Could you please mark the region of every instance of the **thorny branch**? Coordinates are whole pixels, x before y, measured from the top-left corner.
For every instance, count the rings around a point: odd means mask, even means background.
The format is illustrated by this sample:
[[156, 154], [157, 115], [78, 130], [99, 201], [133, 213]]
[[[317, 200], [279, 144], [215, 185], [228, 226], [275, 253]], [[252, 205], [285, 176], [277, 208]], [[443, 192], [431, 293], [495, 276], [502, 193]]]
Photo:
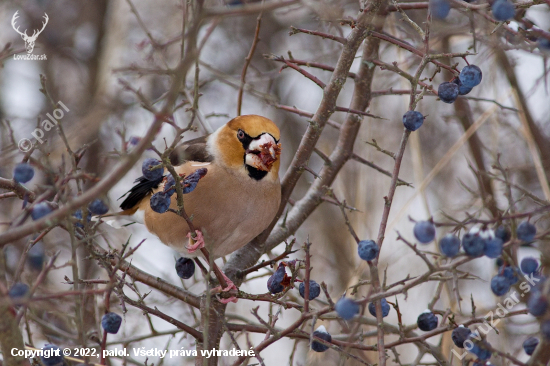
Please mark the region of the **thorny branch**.
[[[169, 90], [159, 99], [164, 103], [160, 109], [140, 90], [124, 79], [120, 82], [153, 117], [145, 134], [135, 148], [128, 150], [124, 147], [116, 165], [94, 185], [84, 189], [85, 183], [93, 183], [97, 177], [78, 172], [84, 151], [71, 145], [61, 125], [57, 129], [70, 160], [69, 174], [46, 189], [34, 191], [10, 179], [0, 178], [0, 187], [8, 192], [0, 194], [0, 200], [6, 201], [18, 198], [24, 202], [22, 213], [13, 221], [1, 224], [8, 228], [0, 235], [1, 247], [32, 234], [39, 234], [29, 241], [12, 279], [19, 281], [29, 248], [56, 228], [70, 232], [72, 253], [71, 262], [65, 265], [72, 269], [74, 290], [48, 294], [37, 293], [49, 272], [56, 269], [53, 257], [34, 281], [27, 301], [18, 309], [8, 299], [0, 302], [0, 341], [4, 356], [6, 347], [22, 347], [22, 333], [16, 324], [22, 320], [30, 338], [28, 318], [37, 319], [28, 309], [34, 302], [75, 297], [78, 306], [84, 295], [105, 295], [105, 311], [109, 311], [111, 291], [119, 298], [123, 309], [130, 305], [143, 311], [150, 325], [150, 335], [129, 339], [127, 344], [161, 335], [173, 335], [181, 330], [197, 340], [197, 350], [219, 348], [223, 332], [228, 331], [234, 346], [238, 347], [238, 336], [245, 334], [258, 362], [263, 365], [265, 356], [260, 353], [284, 337], [307, 342], [315, 341], [363, 364], [371, 364], [349, 350], [377, 351], [379, 366], [384, 366], [388, 360], [387, 350], [392, 352], [397, 363], [402, 364], [396, 347], [412, 343], [419, 349], [415, 366], [426, 353], [432, 354], [440, 365], [447, 362], [441, 345], [428, 344], [425, 340], [450, 332], [460, 320], [465, 326], [486, 323], [486, 317], [440, 308], [445, 285], [452, 283], [460, 306], [459, 283], [476, 278], [460, 267], [475, 259], [463, 255], [451, 259], [423, 250], [397, 232], [397, 240], [404, 243], [428, 266], [425, 272], [386, 284], [386, 272], [380, 273], [378, 258], [368, 263], [370, 278], [345, 285], [358, 295], [366, 287], [367, 291], [358, 302], [362, 307], [374, 301], [376, 320], [360, 314], [342, 327], [342, 334], [333, 334], [331, 343], [314, 336], [310, 330], [318, 321], [329, 322], [337, 320], [334, 314], [335, 306], [326, 285], [322, 282], [323, 297], [309, 301], [312, 253], [309, 239], [305, 244], [303, 267], [295, 261], [290, 286], [279, 294], [250, 294], [243, 291], [233, 291], [222, 296], [235, 295], [243, 301], [259, 301], [279, 309], [265, 321], [258, 307], [252, 312], [259, 324], [242, 317], [233, 317], [245, 324], [227, 323], [232, 315], [206, 291], [203, 295], [175, 286], [132, 265], [129, 259], [137, 247], [126, 253], [103, 249], [97, 242], [98, 224], [84, 223], [83, 228], [76, 228], [70, 216], [95, 198], [105, 195], [130, 169], [147, 149], [157, 152], [176, 183], [178, 210], [174, 211], [186, 220], [193, 233], [195, 227], [185, 211], [181, 184], [167, 156], [180, 142], [184, 133], [193, 129], [196, 120], [208, 131], [206, 118], [199, 109], [200, 87], [199, 66], [207, 67], [198, 55], [222, 18], [250, 14], [258, 14], [255, 33], [238, 82], [237, 115], [241, 113], [244, 92], [263, 97], [276, 108], [308, 118], [309, 123], [282, 181], [282, 201], [276, 218], [268, 229], [251, 243], [231, 256], [225, 266], [226, 273], [241, 284], [251, 272], [258, 272], [258, 277], [269, 275], [272, 271], [266, 269], [298, 252], [292, 250], [295, 239], [278, 255], [269, 252], [295, 233], [316, 208], [324, 201], [339, 207], [353, 241], [359, 242], [360, 238], [347, 211], [357, 210], [337, 199], [332, 186], [344, 166], [350, 160], [370, 167], [391, 178], [383, 206], [376, 240], [380, 249], [384, 249], [388, 221], [398, 187], [411, 184], [399, 178], [411, 132], [404, 129], [396, 152], [388, 152], [395, 162], [391, 172], [359, 156], [353, 148], [361, 125], [372, 118], [381, 124], [389, 121], [370, 113], [368, 108], [373, 97], [385, 95], [409, 95], [409, 110], [415, 110], [427, 92], [437, 95], [431, 83], [437, 73], [445, 69], [455, 77], [460, 70], [439, 59], [467, 58], [472, 53], [433, 53], [430, 49], [430, 19], [420, 28], [405, 11], [428, 8], [428, 2], [386, 4], [378, 0], [368, 0], [357, 19], [342, 19], [340, 24], [352, 27], [347, 37], [295, 27], [290, 28], [290, 35], [301, 33], [314, 37], [335, 41], [340, 52], [336, 65], [272, 56], [268, 58], [296, 71], [323, 90], [323, 97], [315, 114], [284, 105], [253, 88], [245, 79], [259, 41], [260, 23], [264, 12], [296, 5], [297, 1], [265, 2], [240, 6], [202, 8], [202, 2], [194, 4], [182, 2], [183, 32], [164, 43], [154, 37], [132, 2], [128, 4], [155, 52], [163, 52], [168, 46], [181, 40], [182, 57], [175, 68], [152, 68], [133, 66], [118, 69], [141, 75], [163, 75], [171, 78]], [[506, 186], [510, 210], [499, 210], [495, 202], [483, 197], [484, 204], [490, 205], [491, 218], [467, 214], [467, 219], [434, 223], [438, 227], [449, 227], [459, 231], [474, 223], [488, 225], [510, 222], [515, 229], [517, 219], [544, 220], [548, 211], [547, 203], [516, 182], [509, 181], [506, 170], [499, 168], [500, 173], [488, 172], [482, 164], [480, 142], [471, 140], [483, 189], [493, 197], [492, 183], [499, 182]], [[443, 317], [438, 327], [428, 332], [416, 333], [417, 324], [404, 325], [397, 300], [398, 326], [384, 322], [380, 300], [408, 294], [409, 290], [429, 282], [437, 282], [436, 292], [427, 307]], [[539, 169], [548, 162], [547, 139], [535, 123], [508, 59], [502, 50], [497, 55], [512, 86], [517, 108], [507, 107], [493, 100], [473, 97], [461, 97], [463, 105], [466, 99], [490, 101], [508, 112], [519, 113], [533, 145], [532, 154]], [[188, 305], [195, 321], [188, 324], [144, 302], [149, 294], [141, 295], [136, 282], [144, 284]], [[387, 12], [398, 12], [422, 39], [421, 48], [383, 31]], [[108, 280], [80, 278], [77, 250], [81, 246], [108, 271]], [[382, 61], [379, 50], [381, 41], [396, 46], [420, 59], [415, 71], [407, 71], [410, 64]], [[411, 84], [410, 89], [371, 90], [376, 67], [395, 73]], [[24, 224], [35, 204], [52, 199], [56, 210], [45, 218]], [[539, 348], [528, 363], [497, 349], [490, 350], [517, 366], [534, 365], [550, 356]], [[452, 7], [479, 15], [489, 23], [495, 21], [485, 13], [489, 5], [452, 1]], [[151, 145], [164, 125], [173, 127], [176, 137], [162, 152]], [[330, 153], [322, 152], [318, 144], [326, 125], [333, 127], [338, 135], [336, 143]], [[335, 105], [348, 78], [355, 83], [349, 108]], [[301, 197], [291, 197], [304, 170], [316, 177]], [[305, 299], [292, 298], [293, 281], [297, 279], [300, 268], [304, 270]], [[507, 265], [517, 264], [517, 248], [522, 242], [514, 237], [505, 247]], [[282, 309], [300, 313], [286, 329], [275, 326]], [[180, 329], [162, 333], [154, 329], [150, 314]], [[180, 129], [174, 113], [186, 106], [191, 117], [186, 127]], [[6, 264], [3, 258], [0, 263], [0, 294], [7, 299]], [[502, 28], [514, 35], [524, 34], [545, 37], [547, 33], [536, 28], [515, 32], [503, 23]], [[33, 157], [36, 146], [22, 158], [45, 171], [54, 169]], [[82, 315], [77, 310], [75, 337], [85, 345]], [[203, 20], [214, 18], [199, 48], [196, 40]], [[317, 172], [310, 168], [309, 161], [314, 152], [324, 161], [323, 167]], [[311, 67], [331, 74], [326, 83], [303, 68]], [[524, 199], [540, 206], [517, 212], [514, 207]], [[195, 65], [194, 87], [188, 90], [185, 83], [188, 70]], [[78, 195], [68, 200], [64, 186], [75, 182]], [[218, 266], [203, 252], [222, 285], [226, 285]], [[253, 346], [247, 333], [265, 334], [264, 340]], [[24, 360], [5, 356], [4, 360], [8, 366], [27, 364]], [[543, 1], [525, 1], [514, 4], [517, 9], [524, 9]], [[362, 53], [357, 72], [350, 71], [359, 49]], [[217, 357], [207, 360], [199, 356], [195, 364], [217, 364]], [[527, 310], [513, 310], [497, 320], [527, 313]], [[431, 79], [422, 78], [428, 66], [437, 68]], [[330, 119], [335, 112], [346, 112], [342, 123]], [[107, 332], [103, 332], [103, 339], [97, 342], [103, 351], [109, 345], [106, 341]], [[8, 45], [0, 54], [0, 61], [13, 53]], [[248, 362], [249, 356], [239, 356], [232, 365]], [[257, 264], [258, 258], [268, 252], [270, 259]], [[549, 232], [536, 235], [537, 240], [547, 240]], [[139, 300], [127, 296], [124, 290], [134, 291]], [[44, 93], [54, 106], [53, 99], [43, 83]], [[547, 183], [539, 171], [541, 186], [547, 190]], [[365, 332], [361, 325], [377, 328]], [[374, 338], [369, 344], [363, 342], [367, 338]], [[2, 335], [4, 331], [10, 334], [9, 339]], [[515, 199], [512, 190], [521, 195]]]

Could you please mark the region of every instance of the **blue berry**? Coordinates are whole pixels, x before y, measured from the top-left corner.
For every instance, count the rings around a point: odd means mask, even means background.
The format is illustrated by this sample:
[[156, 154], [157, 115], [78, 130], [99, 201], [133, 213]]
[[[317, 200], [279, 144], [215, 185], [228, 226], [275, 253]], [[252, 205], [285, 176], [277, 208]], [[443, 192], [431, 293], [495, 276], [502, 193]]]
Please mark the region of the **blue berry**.
[[541, 332], [546, 339], [549, 340], [550, 340], [550, 320], [546, 320], [541, 323], [540, 328]]
[[153, 169], [155, 166], [158, 166], [162, 163], [158, 160], [153, 158], [147, 158], [142, 164], [142, 173], [143, 175], [146, 179], [151, 181], [158, 180], [163, 176], [164, 170], [162, 166], [161, 166], [157, 168]]
[[420, 243], [426, 244], [434, 240], [435, 236], [435, 227], [432, 222], [426, 221], [420, 221], [415, 224], [413, 231], [416, 238]]
[[335, 309], [337, 313], [341, 318], [345, 320], [349, 320], [359, 313], [360, 308], [358, 304], [353, 300], [342, 296], [335, 305]]
[[454, 329], [451, 334], [451, 337], [455, 345], [460, 348], [464, 348], [464, 341], [466, 341], [469, 337], [471, 333], [472, 333], [470, 329], [461, 325], [460, 326]]
[[480, 84], [482, 77], [482, 71], [478, 66], [474, 65], [468, 65], [462, 69], [459, 75], [460, 81], [464, 87], [468, 88], [472, 88]]
[[88, 209], [93, 215], [103, 215], [107, 213], [109, 209], [107, 205], [100, 199], [99, 198], [94, 200], [89, 204]]
[[53, 211], [49, 203], [47, 202], [40, 202], [33, 207], [31, 213], [31, 218], [34, 220], [38, 220], [43, 217], [47, 215]]
[[529, 337], [523, 342], [523, 346], [524, 350], [527, 355], [532, 355], [534, 352], [536, 348], [539, 343], [539, 339], [535, 337]]
[[532, 224], [527, 221], [524, 221], [518, 225], [516, 233], [518, 238], [519, 239], [525, 242], [530, 242], [534, 240], [536, 233], [536, 227]]
[[[76, 211], [75, 211], [72, 216], [79, 220], [81, 222], [77, 222], [76, 221], [75, 226], [83, 229], [84, 228], [83, 221], [82, 222], [83, 217], [82, 210], [80, 209]], [[88, 211], [87, 218], [87, 222], [90, 222], [91, 220], [91, 212]]]
[[372, 240], [363, 240], [358, 243], [358, 254], [360, 258], [367, 261], [371, 261], [375, 259], [378, 255], [379, 251], [379, 248], [377, 244]]
[[13, 174], [13, 178], [15, 182], [20, 183], [26, 183], [30, 181], [33, 177], [34, 175], [34, 170], [32, 166], [30, 164], [26, 163], [20, 163], [15, 166]]
[[[486, 344], [490, 346], [490, 344], [486, 342], [478, 342], [478, 344], [474, 344], [474, 347], [470, 350], [469, 351], [478, 357], [477, 361], [486, 361], [491, 358], [492, 354], [492, 353], [486, 346]], [[486, 363], [485, 362], [481, 362], [481, 365], [486, 365]]]
[[516, 11], [515, 10], [514, 4], [507, 0], [497, 0], [493, 2], [491, 7], [493, 16], [497, 21], [506, 21], [512, 19], [515, 15]]
[[40, 356], [42, 363], [46, 366], [62, 366], [64, 362], [64, 356], [59, 347], [53, 344], [46, 344], [43, 348], [44, 354]]
[[136, 136], [132, 136], [132, 138], [131, 136], [128, 142], [131, 146], [135, 146], [138, 145], [141, 140], [141, 138]]
[[511, 232], [509, 228], [510, 227], [502, 226], [502, 225], [498, 227], [495, 232], [495, 236], [501, 239], [503, 243], [504, 243], [508, 242], [511, 238]]
[[[329, 342], [333, 341], [331, 336], [323, 325], [321, 325], [313, 332], [313, 336], [321, 339], [325, 341]], [[325, 352], [329, 347], [322, 343], [315, 340], [313, 340], [311, 344], [311, 349], [316, 352]]]
[[186, 181], [186, 186], [185, 186], [182, 191], [184, 195], [185, 194], [192, 192], [196, 187], [198, 183], [198, 179], [197, 181]]
[[164, 185], [164, 193], [168, 195], [168, 196], [172, 196], [175, 192], [175, 181], [172, 175], [170, 174], [168, 175], [167, 175], [165, 184]]
[[474, 88], [467, 87], [463, 85], [458, 77], [457, 77], [453, 79], [452, 82], [458, 85], [458, 94], [461, 95], [466, 95], [471, 92], [471, 90]]
[[435, 329], [438, 325], [438, 319], [434, 313], [428, 310], [419, 315], [417, 319], [417, 324], [419, 329], [423, 331], [430, 331]]
[[[492, 356], [492, 352], [489, 349], [490, 345], [488, 342], [484, 341], [480, 341], [475, 343], [474, 343], [472, 348], [468, 350], [470, 352], [477, 356], [479, 360], [484, 361], [488, 360]], [[471, 339], [472, 337], [473, 339], [474, 335], [472, 332]]]
[[501, 296], [505, 294], [509, 291], [510, 287], [509, 281], [506, 277], [499, 275], [492, 277], [490, 288], [491, 287], [492, 292], [497, 296]]
[[466, 95], [470, 93], [473, 88], [469, 88], [461, 85], [459, 87], [459, 95]]
[[441, 84], [440, 84], [438, 88], [438, 95], [441, 101], [442, 101], [449, 104], [454, 102], [457, 98], [459, 94], [459, 87], [457, 84], [450, 82], [445, 82]]
[[[309, 284], [309, 300], [312, 300], [316, 298], [320, 295], [320, 289], [321, 291], [320, 285], [316, 282], [310, 279]], [[299, 292], [302, 298], [305, 298], [305, 285], [303, 281], [299, 286]]]
[[424, 117], [420, 112], [416, 111], [407, 111], [403, 116], [403, 123], [406, 129], [407, 129], [411, 131], [415, 131], [421, 127], [424, 121]]
[[28, 251], [26, 260], [30, 267], [36, 270], [41, 270], [43, 266], [45, 259], [45, 253], [43, 241], [39, 241], [32, 246]]
[[178, 276], [183, 279], [188, 279], [194, 275], [195, 269], [195, 264], [193, 260], [189, 258], [181, 257], [176, 261], [176, 263], [175, 268]]
[[195, 171], [185, 178], [183, 182], [183, 194], [186, 194], [192, 192], [196, 187], [200, 179], [205, 176], [207, 172], [207, 168], [200, 168]]
[[466, 254], [471, 257], [479, 257], [483, 255], [485, 250], [485, 245], [486, 245], [485, 241], [477, 234], [468, 233], [463, 236], [462, 241], [462, 245]]
[[8, 296], [16, 303], [20, 303], [27, 296], [29, 291], [29, 287], [27, 284], [21, 283], [16, 283], [10, 288], [8, 292]]
[[169, 195], [162, 192], [157, 192], [151, 196], [150, 202], [150, 206], [153, 211], [159, 213], [165, 213], [169, 208], [171, 201], [171, 199]]
[[430, 0], [429, 5], [430, 12], [431, 12], [434, 18], [441, 19], [445, 19], [448, 15], [450, 11], [450, 3], [446, 0]]
[[273, 294], [276, 294], [281, 292], [284, 290], [284, 286], [280, 283], [284, 280], [286, 272], [285, 267], [283, 263], [280, 263], [277, 269], [273, 275], [268, 279], [267, 283], [267, 287], [269, 291]]
[[502, 276], [504, 276], [507, 280], [509, 285], [511, 286], [515, 284], [519, 281], [518, 274], [518, 268], [509, 266], [502, 269]]
[[550, 52], [550, 40], [541, 36], [537, 41], [537, 45], [540, 51], [543, 52], [547, 53]]
[[484, 255], [490, 258], [498, 258], [502, 253], [503, 247], [503, 243], [501, 239], [497, 237], [493, 237], [493, 238], [486, 240], [485, 244]]
[[538, 268], [539, 264], [537, 260], [533, 257], [526, 257], [524, 258], [523, 258], [520, 264], [520, 267], [523, 273], [528, 274], [534, 273]]
[[454, 235], [449, 233], [442, 238], [439, 242], [439, 246], [441, 253], [450, 258], [455, 257], [459, 252], [461, 243], [458, 237]]
[[118, 314], [111, 312], [104, 314], [101, 321], [101, 324], [104, 330], [108, 333], [112, 334], [116, 334], [119, 330], [121, 325], [122, 319]]
[[497, 267], [500, 267], [504, 265], [504, 261], [502, 257], [501, 257], [497, 258], [497, 259], [495, 263]]
[[[382, 316], [384, 317], [388, 316], [391, 308], [386, 299], [382, 299], [381, 301], [382, 311]], [[369, 302], [368, 309], [369, 313], [373, 316], [376, 317], [376, 309], [375, 304], [376, 303], [372, 302], [370, 304]]]
[[541, 292], [537, 290], [532, 292], [527, 303], [527, 307], [530, 314], [536, 317], [540, 317], [546, 313], [548, 307], [548, 303], [545, 296]]

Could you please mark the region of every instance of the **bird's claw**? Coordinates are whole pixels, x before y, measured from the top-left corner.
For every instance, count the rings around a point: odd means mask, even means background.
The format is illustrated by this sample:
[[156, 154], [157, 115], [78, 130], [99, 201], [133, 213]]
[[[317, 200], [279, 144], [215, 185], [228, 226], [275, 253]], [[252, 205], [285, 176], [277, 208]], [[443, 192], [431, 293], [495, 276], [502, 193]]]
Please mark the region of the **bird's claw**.
[[[217, 293], [229, 292], [230, 290], [234, 289], [238, 291], [238, 289], [236, 285], [222, 272], [221, 273], [226, 282], [227, 286], [228, 287], [222, 288], [221, 285], [216, 287], [212, 289], [212, 292]], [[219, 301], [224, 304], [226, 304], [230, 302], [233, 302], [235, 303], [239, 300], [234, 296], [232, 296], [228, 298], [221, 298], [217, 296], [216, 296], [218, 300]]]
[[[191, 233], [190, 232], [186, 235], [189, 239], [189, 245], [186, 246], [186, 250], [187, 249], [189, 253], [194, 253], [197, 249], [204, 248], [205, 246], [203, 235], [201, 231], [199, 230], [195, 230], [196, 237], [194, 238], [191, 237]], [[190, 244], [193, 242], [194, 240], [194, 244]]]

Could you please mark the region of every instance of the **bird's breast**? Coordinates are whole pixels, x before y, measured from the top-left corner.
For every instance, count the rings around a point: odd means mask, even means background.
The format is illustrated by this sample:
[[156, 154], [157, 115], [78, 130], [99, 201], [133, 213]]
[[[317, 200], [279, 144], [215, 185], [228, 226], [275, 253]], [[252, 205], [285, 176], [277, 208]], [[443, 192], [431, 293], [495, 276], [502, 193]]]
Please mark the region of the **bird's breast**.
[[[215, 164], [210, 164], [204, 167], [208, 169], [206, 176], [200, 180], [195, 190], [188, 194], [184, 195], [184, 209], [191, 218], [195, 228], [201, 230], [205, 238], [206, 247], [215, 258], [229, 254], [243, 246], [263, 231], [273, 219], [278, 209], [280, 203], [281, 191], [279, 180], [273, 181], [257, 181], [247, 176], [243, 166], [243, 172], [232, 169], [221, 167]], [[158, 236], [161, 241], [179, 251], [184, 255], [188, 254], [184, 246], [188, 243], [187, 235], [189, 231], [189, 227], [183, 218], [174, 213], [170, 212], [159, 214], [151, 210], [148, 200], [140, 207], [144, 212], [144, 221], [149, 231]], [[191, 161], [181, 166], [175, 168], [178, 173], [187, 175], [199, 168]], [[173, 194], [170, 208], [177, 210], [176, 194]], [[155, 192], [163, 188], [162, 184]]]

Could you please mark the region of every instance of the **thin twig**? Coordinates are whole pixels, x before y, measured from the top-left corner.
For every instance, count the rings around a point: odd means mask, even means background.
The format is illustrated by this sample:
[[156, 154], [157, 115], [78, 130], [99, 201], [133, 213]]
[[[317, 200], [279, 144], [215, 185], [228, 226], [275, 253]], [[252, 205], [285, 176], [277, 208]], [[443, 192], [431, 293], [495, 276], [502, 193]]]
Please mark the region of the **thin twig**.
[[257, 18], [256, 27], [255, 33], [251, 48], [245, 60], [241, 74], [241, 84], [239, 88], [238, 94], [237, 109], [237, 116], [241, 116], [242, 99], [244, 90], [244, 86], [246, 82], [246, 75], [248, 67], [249, 66], [260, 38], [259, 37], [262, 15], [261, 11]]

